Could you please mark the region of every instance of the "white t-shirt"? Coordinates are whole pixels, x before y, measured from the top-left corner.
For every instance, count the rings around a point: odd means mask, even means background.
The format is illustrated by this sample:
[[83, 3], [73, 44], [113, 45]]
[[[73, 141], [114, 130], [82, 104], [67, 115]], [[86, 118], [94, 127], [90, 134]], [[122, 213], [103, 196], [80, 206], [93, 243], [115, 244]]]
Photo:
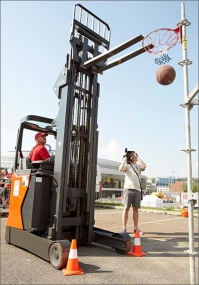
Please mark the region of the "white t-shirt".
[[[133, 164], [131, 162], [131, 165], [129, 164], [125, 161], [123, 161], [119, 168], [119, 171], [121, 171], [125, 173], [125, 178], [124, 189], [134, 189], [140, 191], [141, 191], [140, 186], [139, 180], [138, 177], [139, 176], [140, 179], [141, 175], [141, 168], [140, 164], [137, 163]], [[130, 166], [132, 165], [134, 168], [134, 169]], [[135, 172], [136, 171], [138, 174], [138, 176], [137, 175]], [[135, 171], [133, 170], [135, 169]]]

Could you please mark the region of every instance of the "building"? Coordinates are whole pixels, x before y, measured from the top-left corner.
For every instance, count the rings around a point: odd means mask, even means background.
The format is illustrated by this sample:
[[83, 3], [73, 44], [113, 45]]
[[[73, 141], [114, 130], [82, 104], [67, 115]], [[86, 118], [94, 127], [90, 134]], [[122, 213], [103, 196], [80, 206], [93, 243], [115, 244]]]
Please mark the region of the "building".
[[[116, 198], [121, 196], [122, 194], [123, 189], [124, 185], [124, 180], [125, 176], [124, 173], [119, 171], [119, 166], [121, 162], [111, 161], [112, 160], [102, 159], [98, 158], [98, 165], [100, 166], [101, 176], [101, 181], [102, 185], [101, 192], [101, 196], [99, 197], [110, 198]], [[146, 192], [147, 180], [146, 176], [142, 175], [141, 178], [141, 183], [144, 195]]]
[[15, 151], [3, 151], [5, 152], [1, 152], [1, 163], [0, 165], [1, 169], [8, 168], [10, 168], [13, 164], [14, 163]]
[[[100, 169], [101, 181], [100, 188], [99, 197], [103, 197], [107, 198], [108, 197], [112, 198], [121, 197], [123, 188], [124, 184], [124, 173], [119, 171], [119, 168], [120, 162], [112, 161], [111, 160], [103, 159], [98, 158], [97, 163]], [[13, 165], [14, 161], [15, 152], [13, 151], [9, 151], [5, 152], [1, 152], [1, 168], [8, 168]], [[142, 175], [141, 178], [141, 183], [144, 194], [146, 193], [147, 179], [147, 177]], [[23, 152], [24, 157], [28, 157], [29, 151], [23, 151]], [[55, 153], [55, 151], [51, 150], [50, 149], [51, 153]], [[98, 183], [99, 178], [97, 177], [96, 182]]]
[[[2, 169], [6, 168], [10, 168], [14, 163], [15, 151], [3, 151], [0, 153], [1, 155], [1, 161], [0, 168]], [[51, 146], [47, 144], [45, 145], [47, 149], [50, 154], [54, 154], [56, 152], [53, 150], [51, 150]], [[23, 151], [22, 152], [24, 157], [28, 157], [30, 151], [25, 150]]]
[[119, 171], [119, 167], [120, 163], [114, 161], [103, 159], [98, 158], [97, 162], [100, 168], [101, 174], [101, 186], [102, 184], [101, 193], [101, 197], [106, 197], [114, 198], [119, 197], [122, 195], [122, 191], [124, 183], [124, 173], [123, 173]]
[[147, 179], [146, 194], [150, 195], [152, 192], [156, 192], [156, 184], [152, 182], [152, 179], [148, 178]]
[[[165, 193], [169, 193], [173, 188], [170, 186], [168, 185], [181, 185], [180, 183], [176, 184], [176, 182], [182, 182], [182, 178], [178, 178], [172, 177], [163, 178], [157, 177], [156, 180], [156, 191], [159, 192]], [[179, 186], [178, 186], [179, 188], [181, 187]]]
[[169, 186], [169, 192], [179, 192], [179, 193], [183, 192], [183, 183], [185, 182], [181, 181], [175, 181], [174, 183], [170, 183]]

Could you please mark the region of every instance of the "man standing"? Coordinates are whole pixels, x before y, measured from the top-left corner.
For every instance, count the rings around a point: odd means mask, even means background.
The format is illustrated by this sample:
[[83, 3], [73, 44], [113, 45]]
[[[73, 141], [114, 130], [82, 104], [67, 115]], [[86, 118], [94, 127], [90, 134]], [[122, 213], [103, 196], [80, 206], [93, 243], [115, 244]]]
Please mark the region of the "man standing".
[[40, 132], [35, 135], [35, 140], [37, 143], [32, 149], [29, 154], [28, 158], [32, 161], [41, 160], [49, 160], [50, 156], [50, 155], [44, 145], [46, 144], [46, 137], [49, 134]]
[[125, 172], [125, 180], [123, 192], [124, 205], [123, 216], [123, 227], [122, 232], [126, 232], [126, 228], [128, 217], [129, 210], [132, 204], [133, 210], [133, 214], [134, 232], [138, 229], [141, 235], [142, 234], [143, 234], [139, 229], [138, 225], [139, 214], [138, 209], [140, 208], [141, 200], [141, 190], [140, 183], [141, 175], [141, 171], [144, 171], [146, 167], [146, 164], [138, 157], [137, 153], [133, 151], [130, 155], [128, 162], [127, 160], [127, 156], [124, 157], [124, 159], [119, 168], [119, 171], [124, 172]]

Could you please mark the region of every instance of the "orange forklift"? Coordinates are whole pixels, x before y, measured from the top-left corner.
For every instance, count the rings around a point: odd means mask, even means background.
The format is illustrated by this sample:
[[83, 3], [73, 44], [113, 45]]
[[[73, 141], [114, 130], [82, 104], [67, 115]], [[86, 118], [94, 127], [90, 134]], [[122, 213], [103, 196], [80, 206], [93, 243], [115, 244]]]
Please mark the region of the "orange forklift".
[[[110, 50], [110, 28], [105, 22], [78, 3], [74, 8], [70, 34], [71, 53], [67, 54], [66, 61], [54, 86], [54, 91], [58, 99], [59, 109], [57, 117], [53, 119], [32, 115], [27, 116], [21, 120], [18, 132], [17, 138], [10, 197], [9, 214], [7, 221], [5, 238], [7, 243], [15, 245], [30, 252], [51, 263], [55, 269], [61, 269], [66, 266], [71, 240], [76, 239], [78, 244], [90, 244], [94, 242], [112, 247], [119, 253], [127, 253], [131, 248], [130, 236], [126, 233], [116, 233], [94, 227], [95, 193], [97, 159], [98, 139], [98, 127], [97, 123], [98, 101], [100, 90], [100, 86], [98, 82], [98, 74], [108, 69], [145, 52], [145, 48], [141, 48], [108, 64], [106, 62], [108, 58], [142, 40], [144, 36], [140, 35]], [[22, 144], [24, 129], [45, 133], [56, 138], [56, 151], [54, 161], [37, 161], [31, 162], [28, 158], [23, 156]], [[103, 54], [100, 49], [104, 50]]]

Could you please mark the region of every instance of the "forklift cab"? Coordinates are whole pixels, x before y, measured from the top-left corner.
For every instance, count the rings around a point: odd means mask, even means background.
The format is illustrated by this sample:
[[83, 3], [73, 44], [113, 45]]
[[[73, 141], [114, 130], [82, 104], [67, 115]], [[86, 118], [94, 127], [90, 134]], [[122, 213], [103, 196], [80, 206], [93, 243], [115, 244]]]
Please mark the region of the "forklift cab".
[[36, 132], [41, 132], [46, 133], [55, 137], [56, 138], [57, 133], [56, 128], [52, 126], [53, 119], [38, 116], [34, 115], [28, 115], [21, 120], [18, 132], [17, 143], [16, 141], [15, 157], [13, 169], [14, 171], [19, 170], [33, 169], [32, 170], [37, 169], [41, 167], [47, 170], [52, 170], [52, 175], [53, 173], [53, 163], [49, 161], [34, 161], [32, 164], [31, 162], [28, 158], [23, 156], [22, 149], [22, 144], [23, 140], [24, 130], [28, 130]]
[[14, 227], [18, 227], [29, 232], [37, 232], [41, 233], [46, 231], [49, 217], [50, 206], [52, 190], [54, 169], [54, 162], [40, 160], [31, 162], [29, 158], [24, 156], [22, 152], [22, 146], [24, 131], [25, 129], [33, 131], [46, 133], [56, 137], [56, 130], [51, 126], [52, 119], [31, 115], [30, 115], [23, 118], [20, 123], [18, 133], [13, 171], [11, 192], [10, 199], [10, 205], [8, 223]]

